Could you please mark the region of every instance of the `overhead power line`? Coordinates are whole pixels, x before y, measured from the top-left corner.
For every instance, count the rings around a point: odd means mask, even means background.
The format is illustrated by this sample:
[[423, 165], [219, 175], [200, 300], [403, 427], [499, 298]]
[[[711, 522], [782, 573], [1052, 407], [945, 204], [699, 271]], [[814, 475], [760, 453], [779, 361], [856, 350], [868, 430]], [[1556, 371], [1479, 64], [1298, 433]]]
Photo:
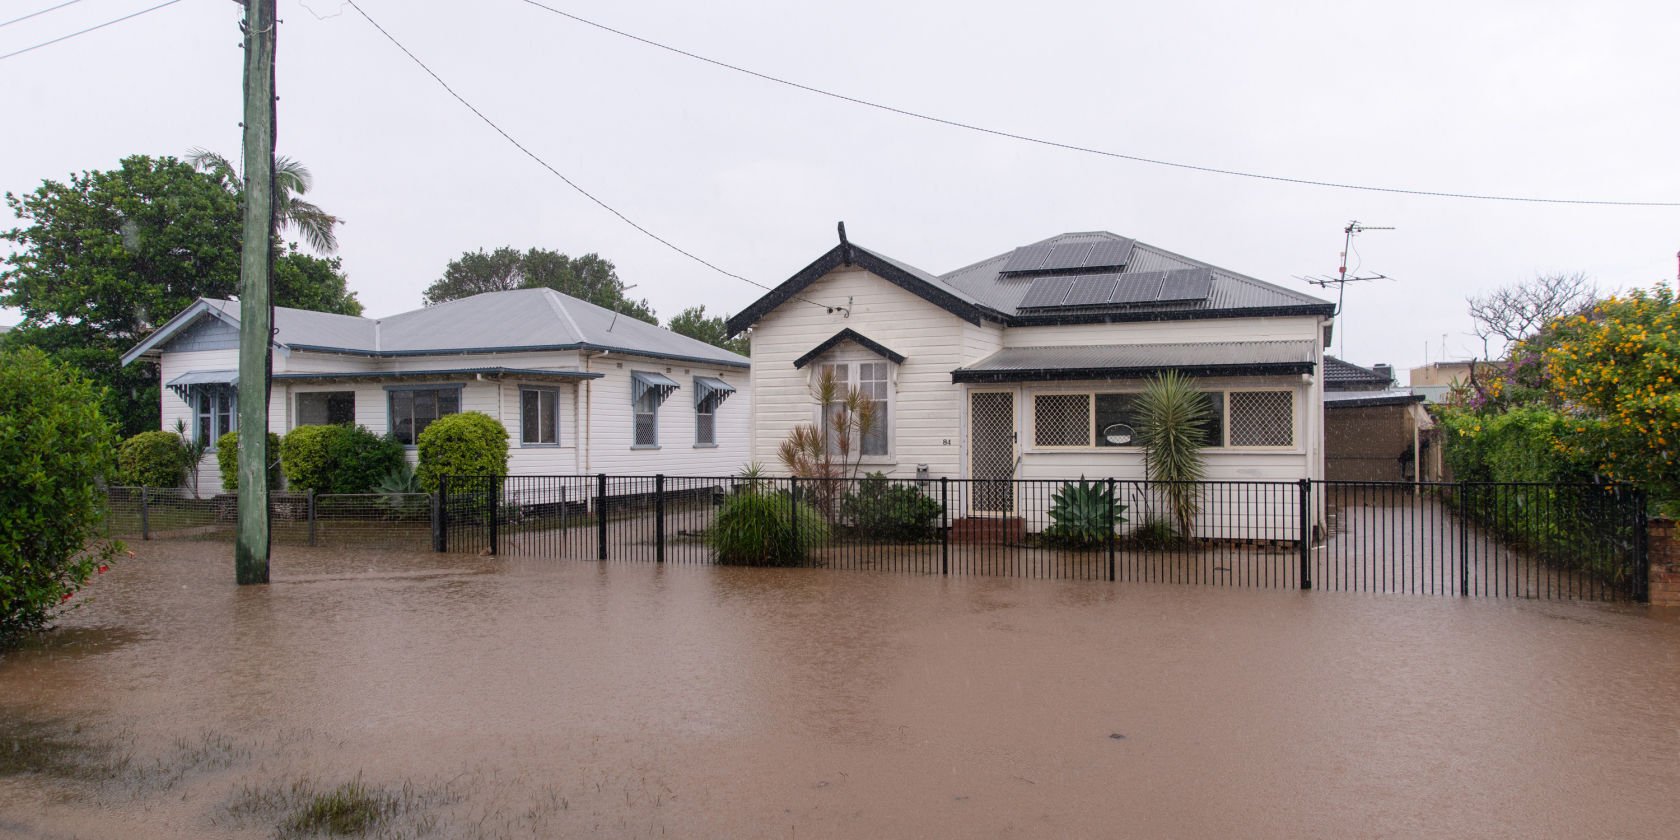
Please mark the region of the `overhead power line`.
[[915, 119], [1003, 138], [1050, 147], [1157, 166], [1281, 183], [1411, 196], [1489, 201], [1571, 205], [1641, 207], [1680, 207], [1680, 201], [1650, 201], [1545, 197], [1402, 188], [1350, 183], [1267, 174], [1159, 159], [1078, 145], [922, 113], [815, 87], [695, 53], [622, 30], [531, 0], [520, 0], [526, 4], [579, 23], [652, 47], [705, 63], [806, 92]]
[[178, 3], [181, 0], [168, 0], [166, 2], [75, 32], [19, 50], [0, 55], [0, 60], [4, 60], [89, 33]]
[[1, 28], [44, 14], [81, 2], [81, 0], [69, 0], [60, 4], [9, 20], [0, 23]]
[[[424, 62], [386, 30], [353, 0], [346, 0], [347, 4], [440, 85], [451, 96], [520, 151], [574, 190], [646, 236], [685, 257], [717, 273], [767, 290], [771, 287], [722, 268], [654, 233], [583, 188], [515, 138], [455, 90]], [[795, 298], [816, 306], [822, 305], [804, 298]]]

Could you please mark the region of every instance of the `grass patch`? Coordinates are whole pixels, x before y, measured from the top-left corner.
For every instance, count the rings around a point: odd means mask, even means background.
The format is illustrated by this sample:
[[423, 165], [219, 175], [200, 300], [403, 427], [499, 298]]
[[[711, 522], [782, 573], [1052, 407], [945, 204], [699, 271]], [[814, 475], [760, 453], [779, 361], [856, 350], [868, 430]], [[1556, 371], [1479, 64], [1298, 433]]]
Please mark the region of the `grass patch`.
[[131, 756], [116, 740], [98, 736], [82, 725], [55, 719], [9, 716], [0, 723], [0, 778], [28, 775], [40, 775], [58, 779], [86, 782], [101, 782], [119, 777], [132, 763]]
[[337, 836], [351, 836], [365, 834], [396, 813], [401, 805], [398, 798], [381, 790], [368, 787], [358, 779], [340, 785], [331, 791], [316, 793], [304, 799], [280, 825], [281, 837], [294, 837], [322, 834]]

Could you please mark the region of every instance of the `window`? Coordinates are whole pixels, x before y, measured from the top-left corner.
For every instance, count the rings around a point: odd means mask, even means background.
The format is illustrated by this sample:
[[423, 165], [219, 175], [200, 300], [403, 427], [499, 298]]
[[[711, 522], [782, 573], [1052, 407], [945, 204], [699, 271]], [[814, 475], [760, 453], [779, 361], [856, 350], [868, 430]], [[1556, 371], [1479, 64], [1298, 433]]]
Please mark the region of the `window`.
[[1044, 394], [1035, 396], [1034, 407], [1034, 441], [1036, 446], [1050, 447], [1091, 446], [1091, 394]]
[[696, 406], [696, 444], [704, 446], [716, 445], [716, 417], [714, 404], [708, 401]]
[[[1033, 441], [1036, 447], [1137, 447], [1139, 426], [1136, 391], [1103, 393], [1056, 393], [1034, 395]], [[1293, 445], [1293, 393], [1289, 391], [1203, 391], [1210, 410], [1204, 425], [1206, 447], [1285, 447]]]
[[430, 423], [441, 417], [460, 412], [460, 386], [442, 387], [443, 388], [397, 389], [389, 390], [390, 426], [391, 434], [401, 443], [408, 446], [416, 445], [418, 437]]
[[696, 423], [695, 446], [700, 447], [716, 446], [716, 414], [719, 407], [736, 389], [720, 377], [696, 376], [693, 380], [695, 399]]
[[658, 446], [658, 410], [661, 400], [657, 391], [650, 388], [634, 401], [634, 446]]
[[559, 393], [557, 389], [537, 388], [520, 388], [521, 407], [522, 445], [557, 445], [559, 441], [558, 413]]
[[209, 449], [214, 449], [221, 436], [236, 429], [237, 419], [235, 391], [229, 387], [202, 386], [192, 389], [189, 393], [194, 411], [195, 421], [193, 426], [195, 441], [205, 444]]
[[356, 419], [355, 414], [355, 393], [351, 391], [336, 391], [334, 392], [310, 392], [297, 394], [297, 406], [296, 425], [332, 425], [354, 423]]
[[1293, 445], [1293, 394], [1288, 391], [1238, 391], [1230, 393], [1230, 446], [1284, 447]]
[[[857, 447], [855, 451], [866, 457], [888, 457], [891, 453], [891, 412], [890, 362], [883, 361], [865, 362], [838, 362], [822, 364], [817, 372], [819, 376], [832, 373], [836, 387], [835, 394], [837, 400], [843, 400], [854, 386], [861, 397], [871, 405], [873, 418], [867, 433], [852, 442]], [[833, 437], [835, 418], [844, 410], [839, 402], [831, 402], [824, 410], [823, 435], [828, 439], [830, 455], [838, 457], [839, 453], [839, 441]]]

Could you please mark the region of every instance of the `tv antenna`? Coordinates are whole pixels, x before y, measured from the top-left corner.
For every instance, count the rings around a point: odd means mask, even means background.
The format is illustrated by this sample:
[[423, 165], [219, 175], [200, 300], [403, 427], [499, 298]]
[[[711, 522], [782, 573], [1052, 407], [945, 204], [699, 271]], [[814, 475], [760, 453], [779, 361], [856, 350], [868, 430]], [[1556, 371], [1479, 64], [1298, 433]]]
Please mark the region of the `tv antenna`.
[[[1394, 278], [1378, 273], [1361, 276], [1356, 273], [1363, 263], [1355, 265], [1355, 274], [1350, 276], [1348, 270], [1348, 256], [1351, 251], [1357, 256], [1357, 251], [1352, 248], [1353, 237], [1360, 233], [1373, 230], [1396, 230], [1391, 226], [1381, 226], [1365, 225], [1355, 220], [1351, 220], [1344, 229], [1344, 247], [1340, 254], [1339, 267], [1335, 276], [1296, 276], [1296, 278], [1311, 285], [1326, 288], [1334, 284], [1338, 289], [1338, 298], [1332, 317], [1339, 317], [1344, 302], [1346, 285], [1349, 283], [1379, 280], [1393, 280]], [[1345, 353], [1345, 331], [1342, 332], [1341, 352]]]

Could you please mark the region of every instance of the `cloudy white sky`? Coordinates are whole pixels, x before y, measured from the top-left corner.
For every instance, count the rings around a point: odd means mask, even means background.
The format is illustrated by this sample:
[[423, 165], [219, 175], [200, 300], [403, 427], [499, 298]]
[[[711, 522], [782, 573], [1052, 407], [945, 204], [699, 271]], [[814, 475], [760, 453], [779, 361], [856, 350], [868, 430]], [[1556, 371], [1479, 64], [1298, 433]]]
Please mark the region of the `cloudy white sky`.
[[[854, 241], [937, 273], [1067, 230], [1106, 229], [1299, 290], [1297, 275], [1333, 274], [1348, 221], [1395, 227], [1356, 239], [1358, 270], [1396, 278], [1351, 286], [1339, 327], [1349, 360], [1407, 366], [1475, 351], [1464, 296], [1547, 272], [1585, 272], [1607, 289], [1674, 281], [1680, 208], [1621, 208], [1423, 198], [1266, 182], [1096, 157], [930, 124], [789, 89], [644, 46], [513, 0], [454, 2], [357, 0], [363, 8], [503, 128], [588, 190], [653, 231], [731, 271], [774, 286], [831, 246], [840, 219]], [[1680, 131], [1680, 71], [1672, 56], [1680, 5], [1672, 2], [1021, 2], [544, 0], [549, 5], [670, 45], [825, 89], [961, 121], [1134, 155], [1282, 176], [1415, 189], [1577, 199], [1680, 201], [1674, 146]], [[281, 0], [278, 152], [303, 160], [317, 177], [313, 200], [344, 218], [341, 253], [352, 287], [374, 316], [410, 309], [451, 258], [476, 247], [535, 246], [607, 256], [664, 317], [696, 303], [726, 314], [763, 293], [665, 249], [574, 192], [468, 113], [341, 0]], [[0, 61], [0, 190], [21, 192], [79, 170], [111, 168], [126, 154], [180, 155], [197, 145], [239, 156], [241, 7], [228, 0], [188, 0], [58, 44]], [[0, 29], [0, 55], [158, 4], [159, 0], [88, 0]], [[1, 22], [64, 0], [0, 0]]]

